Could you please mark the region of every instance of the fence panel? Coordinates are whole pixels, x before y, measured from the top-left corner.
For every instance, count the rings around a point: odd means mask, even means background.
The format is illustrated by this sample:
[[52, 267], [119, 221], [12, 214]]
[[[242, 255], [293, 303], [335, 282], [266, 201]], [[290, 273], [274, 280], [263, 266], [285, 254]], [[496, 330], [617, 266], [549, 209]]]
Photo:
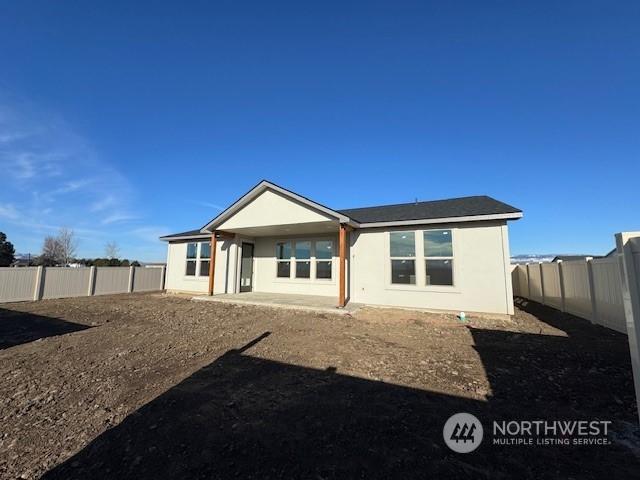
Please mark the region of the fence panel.
[[135, 267], [133, 286], [133, 291], [138, 292], [160, 290], [161, 288], [162, 275], [164, 270], [163, 268], [155, 268]]
[[520, 292], [520, 288], [518, 275], [519, 265], [512, 265], [511, 268], [511, 279], [513, 294], [514, 297], [517, 297], [522, 296]]
[[520, 295], [525, 298], [529, 297], [528, 277], [528, 273], [526, 265], [518, 265], [518, 279], [519, 283]]
[[0, 267], [0, 302], [6, 302], [32, 300], [34, 291], [38, 267], [32, 267], [14, 268], [8, 267]]
[[540, 264], [528, 264], [529, 290], [530, 299], [538, 302], [543, 303], [542, 281], [540, 269]]
[[568, 312], [580, 317], [591, 320], [593, 319], [589, 284], [588, 267], [586, 261], [566, 261], [562, 263], [565, 294], [565, 310]]
[[560, 280], [559, 267], [558, 263], [544, 263], [541, 265], [542, 271], [542, 280], [544, 288], [544, 296], [545, 304], [552, 306], [557, 309], [562, 309], [562, 300]]
[[96, 267], [96, 275], [94, 289], [94, 295], [101, 295], [108, 294], [127, 293], [128, 291], [129, 279], [129, 267]]
[[592, 264], [595, 296], [596, 300], [597, 323], [626, 334], [626, 325], [621, 286], [619, 264], [616, 257], [591, 260]]
[[75, 297], [87, 295], [89, 283], [90, 268], [45, 267], [43, 273], [43, 279], [44, 285], [42, 289], [42, 298], [45, 299]]

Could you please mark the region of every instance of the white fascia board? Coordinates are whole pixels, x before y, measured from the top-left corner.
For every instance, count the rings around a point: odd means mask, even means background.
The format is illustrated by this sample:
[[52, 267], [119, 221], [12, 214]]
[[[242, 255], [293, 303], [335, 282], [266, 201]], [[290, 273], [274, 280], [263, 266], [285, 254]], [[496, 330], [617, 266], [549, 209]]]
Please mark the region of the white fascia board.
[[523, 217], [522, 211], [517, 213], [482, 215], [455, 217], [438, 218], [432, 219], [414, 220], [396, 221], [382, 222], [362, 223], [358, 224], [358, 228], [365, 228], [388, 227], [415, 225], [469, 222], [482, 221], [505, 220], [515, 220]]
[[347, 223], [354, 227], [357, 225], [350, 218], [330, 209], [305, 198], [301, 196], [276, 185], [266, 181], [263, 181], [252, 189], [201, 229], [201, 233], [210, 233], [212, 228], [216, 225], [219, 225], [253, 200], [254, 198], [267, 189], [271, 189], [281, 194], [286, 197], [293, 199], [302, 204], [324, 213], [329, 216], [333, 217], [341, 223]]

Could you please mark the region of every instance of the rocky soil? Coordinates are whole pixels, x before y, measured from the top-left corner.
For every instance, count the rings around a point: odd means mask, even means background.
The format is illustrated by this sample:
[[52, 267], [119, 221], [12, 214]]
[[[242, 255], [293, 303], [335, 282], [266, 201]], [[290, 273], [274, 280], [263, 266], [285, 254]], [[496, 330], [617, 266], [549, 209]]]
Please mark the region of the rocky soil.
[[[511, 321], [470, 317], [465, 324], [451, 315], [369, 308], [347, 316], [191, 301], [177, 296], [148, 294], [80, 298], [0, 305], [0, 478], [15, 478], [339, 478], [440, 477], [483, 478], [602, 478], [606, 476], [633, 478], [640, 470], [638, 423], [626, 336], [532, 303], [522, 303]], [[493, 420], [540, 419], [611, 420], [608, 446], [492, 446]], [[484, 424], [484, 441], [476, 451], [467, 455], [453, 453], [443, 442], [442, 427], [449, 416], [460, 411], [474, 413]]]

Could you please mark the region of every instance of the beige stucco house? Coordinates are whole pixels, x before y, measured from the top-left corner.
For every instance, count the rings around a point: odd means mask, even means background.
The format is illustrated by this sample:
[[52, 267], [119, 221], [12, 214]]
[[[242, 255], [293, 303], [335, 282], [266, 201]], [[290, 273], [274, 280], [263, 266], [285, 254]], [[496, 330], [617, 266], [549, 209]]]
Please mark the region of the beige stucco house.
[[166, 287], [168, 291], [213, 294], [242, 294], [249, 291], [334, 297], [336, 306], [343, 307], [349, 302], [378, 305], [502, 314], [513, 314], [513, 307], [507, 222], [523, 217], [520, 210], [486, 196], [481, 196], [343, 210], [334, 210], [267, 181], [262, 181], [200, 229], [161, 237], [168, 242]]

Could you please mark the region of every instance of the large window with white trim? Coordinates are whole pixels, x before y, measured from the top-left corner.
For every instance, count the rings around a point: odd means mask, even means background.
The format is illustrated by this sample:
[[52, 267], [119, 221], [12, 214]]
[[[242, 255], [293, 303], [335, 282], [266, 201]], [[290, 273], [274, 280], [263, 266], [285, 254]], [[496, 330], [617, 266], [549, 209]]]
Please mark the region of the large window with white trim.
[[316, 279], [321, 279], [330, 280], [332, 276], [333, 242], [330, 240], [321, 240], [315, 242], [316, 275]]
[[430, 229], [415, 231], [395, 231], [389, 233], [390, 284], [395, 285], [412, 285], [426, 287], [453, 287], [455, 280], [453, 234], [453, 229]]
[[209, 273], [211, 249], [211, 244], [209, 240], [208, 242], [195, 242], [187, 244], [185, 276], [197, 276], [208, 277]]
[[310, 278], [311, 274], [311, 240], [295, 241], [295, 278]]
[[426, 285], [453, 286], [453, 250], [452, 233], [450, 229], [444, 229], [440, 230], [429, 230], [423, 232], [425, 265], [426, 275]]
[[402, 232], [390, 232], [390, 239], [391, 284], [403, 284], [416, 285], [416, 265], [415, 232], [408, 231]]
[[277, 278], [290, 278], [291, 268], [291, 259], [292, 253], [291, 244], [290, 240], [285, 242], [278, 242], [276, 246]]

